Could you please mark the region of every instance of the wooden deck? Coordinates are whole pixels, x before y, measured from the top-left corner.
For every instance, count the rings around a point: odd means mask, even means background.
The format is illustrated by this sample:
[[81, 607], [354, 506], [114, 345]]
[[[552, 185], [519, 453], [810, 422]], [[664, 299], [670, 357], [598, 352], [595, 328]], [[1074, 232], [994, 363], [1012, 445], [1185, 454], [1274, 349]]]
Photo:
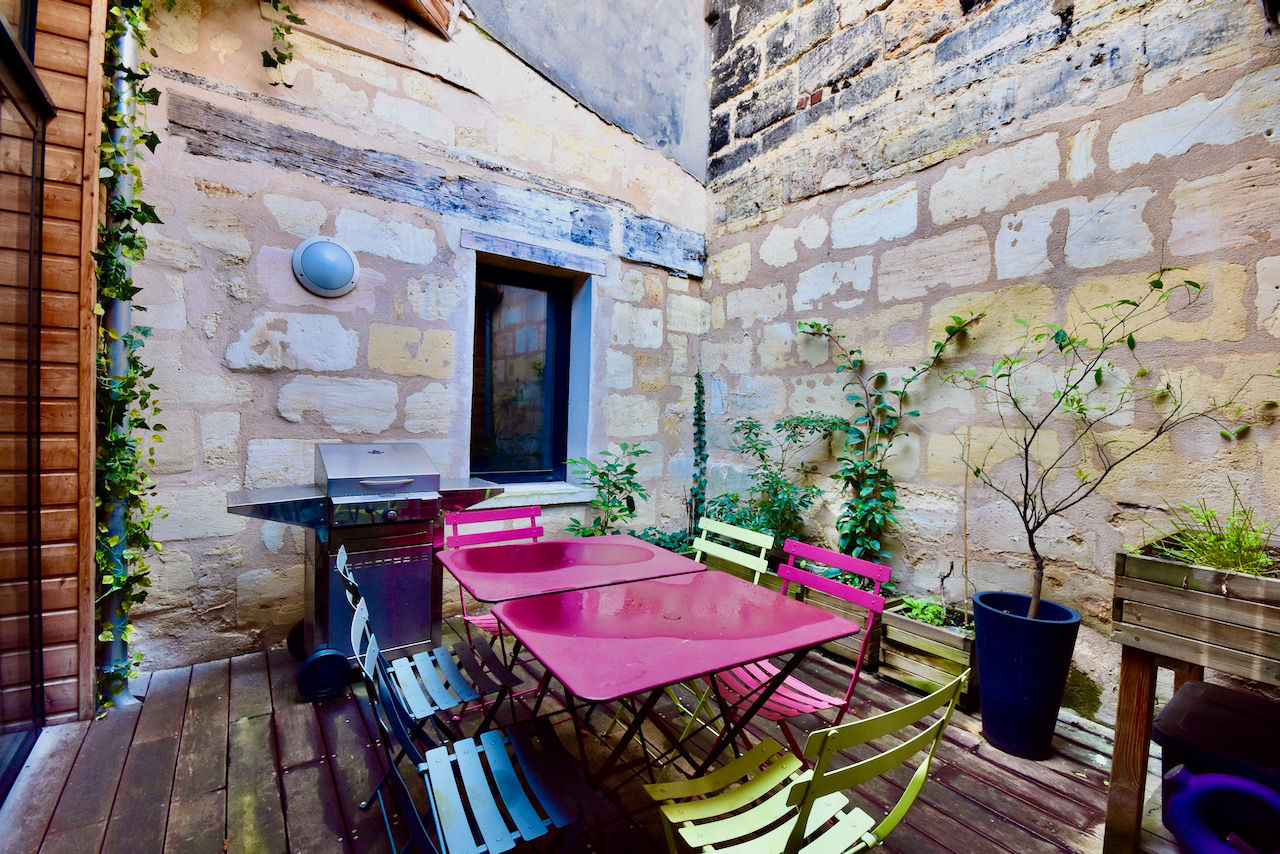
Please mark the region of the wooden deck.
[[[140, 707], [114, 711], [99, 720], [47, 728], [0, 816], [3, 852], [181, 852], [389, 852], [379, 810], [359, 811], [381, 768], [356, 691], [321, 707], [300, 702], [293, 687], [294, 664], [282, 649], [154, 673], [137, 683], [146, 700]], [[981, 738], [979, 719], [957, 712], [920, 800], [885, 848], [902, 852], [1075, 852], [1100, 850], [1111, 735], [1104, 727], [1065, 717], [1059, 723], [1058, 755], [1044, 762], [1021, 761], [993, 749]], [[594, 851], [663, 851], [655, 811], [649, 809], [603, 830]], [[913, 695], [868, 673], [859, 684], [860, 716], [899, 705]], [[901, 771], [863, 786], [858, 793], [872, 808], [894, 803], [910, 771]], [[842, 677], [831, 661], [811, 656], [801, 671], [806, 681], [836, 685]], [[631, 811], [648, 803], [635, 781], [622, 788], [618, 798]], [[1147, 850], [1174, 851], [1166, 841], [1148, 834]], [[570, 723], [560, 724], [563, 741], [576, 752]]]

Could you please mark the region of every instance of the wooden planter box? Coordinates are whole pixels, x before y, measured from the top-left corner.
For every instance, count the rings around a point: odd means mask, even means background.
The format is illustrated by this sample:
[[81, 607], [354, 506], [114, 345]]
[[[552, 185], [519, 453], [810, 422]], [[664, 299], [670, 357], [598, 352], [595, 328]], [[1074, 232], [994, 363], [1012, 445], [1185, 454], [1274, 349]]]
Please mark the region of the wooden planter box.
[[960, 697], [959, 707], [968, 712], [978, 708], [978, 691], [976, 645], [973, 635], [954, 628], [933, 626], [910, 619], [902, 613], [903, 607], [900, 603], [886, 609], [883, 618], [883, 628], [880, 646], [880, 675], [926, 693], [936, 690], [968, 668], [972, 671], [968, 682]]
[[1116, 555], [1113, 612], [1115, 641], [1157, 654], [1272, 684], [1280, 684], [1280, 579], [1258, 577], [1185, 564], [1160, 558], [1122, 553]]

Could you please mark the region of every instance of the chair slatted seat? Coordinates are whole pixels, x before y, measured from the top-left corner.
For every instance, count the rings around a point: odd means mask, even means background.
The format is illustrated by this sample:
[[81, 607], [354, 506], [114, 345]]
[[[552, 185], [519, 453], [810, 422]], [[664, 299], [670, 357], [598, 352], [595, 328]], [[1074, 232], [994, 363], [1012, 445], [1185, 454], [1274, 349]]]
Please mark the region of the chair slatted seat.
[[[445, 547], [452, 549], [528, 540], [536, 543], [545, 533], [538, 521], [542, 511], [540, 506], [529, 506], [483, 510], [475, 510], [445, 514], [444, 520], [450, 531], [445, 540]], [[466, 593], [460, 589], [461, 612], [468, 641], [472, 640], [470, 630], [475, 627], [491, 634], [498, 634], [497, 619], [488, 613], [474, 614], [468, 610]], [[460, 527], [481, 524], [488, 525], [515, 521], [515, 526], [500, 529], [466, 533], [460, 531]]]
[[[968, 672], [930, 695], [880, 715], [816, 731], [808, 737], [802, 755], [814, 768], [804, 771], [802, 760], [768, 738], [731, 763], [696, 779], [647, 785], [648, 795], [662, 804], [660, 811], [669, 850], [677, 853], [681, 842], [695, 851], [724, 854], [848, 854], [879, 846], [910, 810], [927, 780], [933, 757], [951, 718]], [[894, 807], [880, 820], [851, 803], [846, 791], [899, 767], [923, 751], [927, 751]], [[891, 735], [900, 738], [889, 747], [863, 759], [845, 763], [843, 752]], [[937, 717], [921, 729], [916, 728], [936, 713]]]
[[[778, 566], [778, 574], [782, 581], [782, 591], [785, 596], [793, 584], [836, 597], [867, 609], [869, 618], [863, 629], [858, 658], [843, 698], [824, 692], [791, 675], [769, 696], [757, 714], [778, 723], [792, 750], [798, 754], [802, 752], [788, 723], [789, 718], [835, 710], [834, 723], [840, 723], [849, 709], [864, 660], [868, 642], [874, 628], [874, 622], [883, 611], [885, 603], [880, 591], [881, 585], [890, 578], [891, 568], [829, 550], [787, 539], [783, 547], [789, 561]], [[779, 671], [770, 661], [761, 661], [720, 672], [713, 677], [729, 710], [749, 703]], [[864, 578], [871, 590], [863, 590], [797, 566], [797, 560], [816, 563]]]
[[[480, 726], [481, 730], [487, 727], [498, 704], [521, 682], [487, 645], [472, 647], [460, 641], [452, 649], [443, 647], [388, 660], [382, 657], [398, 695], [418, 723], [434, 720], [437, 731], [445, 738], [452, 738], [455, 732], [447, 721], [447, 713], [494, 695], [493, 703]], [[360, 598], [353, 612], [351, 635], [352, 648], [367, 683], [373, 672], [366, 666], [367, 650], [373, 636], [369, 623], [368, 601]]]
[[[413, 712], [397, 693], [395, 679], [381, 657], [375, 636], [369, 635], [362, 660], [370, 670], [369, 701], [389, 768], [383, 778], [389, 785], [389, 796], [381, 785], [375, 793], [384, 815], [384, 823], [393, 847], [451, 854], [498, 854], [576, 823], [577, 816], [571, 805], [559, 799], [555, 788], [544, 782], [550, 771], [540, 760], [537, 737], [528, 735], [521, 723], [505, 730], [489, 730], [478, 736], [420, 749]], [[425, 787], [427, 810], [421, 813], [405, 777], [405, 760]], [[394, 839], [389, 798], [396, 805], [410, 837], [403, 848]]]

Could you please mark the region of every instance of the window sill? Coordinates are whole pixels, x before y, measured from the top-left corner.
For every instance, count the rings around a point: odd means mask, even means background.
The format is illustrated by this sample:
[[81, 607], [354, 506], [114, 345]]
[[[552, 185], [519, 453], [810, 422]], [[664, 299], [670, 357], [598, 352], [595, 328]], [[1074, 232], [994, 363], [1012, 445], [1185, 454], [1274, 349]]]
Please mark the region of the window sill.
[[543, 507], [565, 505], [583, 505], [589, 503], [595, 496], [594, 490], [575, 484], [564, 482], [544, 482], [540, 483], [526, 483], [506, 484], [502, 494], [468, 508], [474, 510], [538, 505]]

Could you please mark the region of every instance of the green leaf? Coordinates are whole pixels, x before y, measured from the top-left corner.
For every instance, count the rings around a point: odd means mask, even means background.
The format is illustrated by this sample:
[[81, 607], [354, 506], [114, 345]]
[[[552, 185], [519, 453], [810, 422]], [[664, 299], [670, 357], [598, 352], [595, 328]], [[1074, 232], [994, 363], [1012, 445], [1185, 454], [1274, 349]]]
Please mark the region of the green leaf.
[[1126, 344], [1129, 350], [1132, 351], [1136, 348], [1136, 342], [1134, 337], [1131, 332], [1126, 339]]

